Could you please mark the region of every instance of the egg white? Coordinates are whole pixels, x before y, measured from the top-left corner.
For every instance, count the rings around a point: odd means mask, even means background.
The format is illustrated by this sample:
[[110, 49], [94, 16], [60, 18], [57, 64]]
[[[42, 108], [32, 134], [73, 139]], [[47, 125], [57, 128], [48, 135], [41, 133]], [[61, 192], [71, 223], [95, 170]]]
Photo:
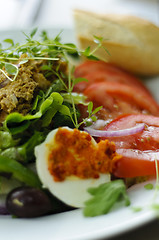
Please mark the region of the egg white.
[[[36, 146], [35, 150], [36, 162], [36, 166], [38, 175], [42, 183], [44, 188], [46, 188], [56, 197], [65, 203], [73, 207], [81, 208], [84, 206], [84, 202], [90, 198], [90, 194], [86, 190], [91, 187], [96, 187], [103, 183], [111, 181], [110, 180], [110, 174], [100, 174], [100, 177], [97, 179], [81, 179], [75, 176], [71, 176], [66, 178], [64, 181], [60, 182], [55, 182], [52, 175], [50, 173], [48, 169], [48, 166], [47, 161], [49, 152], [48, 148], [48, 144], [51, 142], [52, 145], [58, 144], [55, 141], [55, 136], [58, 130], [58, 129], [51, 131], [48, 135], [45, 141], [41, 144], [37, 146]], [[93, 138], [92, 137], [92, 142], [93, 144], [97, 144]], [[65, 129], [69, 130], [70, 131], [74, 131], [66, 126]]]

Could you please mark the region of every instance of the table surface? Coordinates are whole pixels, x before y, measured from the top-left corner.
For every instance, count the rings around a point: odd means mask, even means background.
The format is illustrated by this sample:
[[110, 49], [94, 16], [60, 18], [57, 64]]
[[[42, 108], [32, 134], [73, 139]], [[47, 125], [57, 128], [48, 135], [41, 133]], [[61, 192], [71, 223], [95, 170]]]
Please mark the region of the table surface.
[[[0, 31], [2, 30], [21, 29], [36, 26], [43, 28], [73, 28], [72, 10], [76, 8], [94, 11], [101, 13], [118, 13], [131, 14], [139, 16], [147, 19], [159, 25], [159, 0], [86, 0], [66, 0], [26, 0], [28, 1], [23, 0], [19, 1], [14, 0], [0, 0], [1, 4], [0, 27]], [[132, 231], [128, 232], [116, 237], [109, 239], [110, 240], [159, 240], [159, 219], [152, 222]], [[8, 18], [3, 15], [7, 13]], [[9, 8], [6, 6], [10, 6]]]
[[[108, 240], [159, 240], [159, 219], [157, 219], [143, 226], [136, 229], [122, 234], [118, 236], [111, 238], [106, 239]], [[104, 240], [104, 238], [102, 239]]]

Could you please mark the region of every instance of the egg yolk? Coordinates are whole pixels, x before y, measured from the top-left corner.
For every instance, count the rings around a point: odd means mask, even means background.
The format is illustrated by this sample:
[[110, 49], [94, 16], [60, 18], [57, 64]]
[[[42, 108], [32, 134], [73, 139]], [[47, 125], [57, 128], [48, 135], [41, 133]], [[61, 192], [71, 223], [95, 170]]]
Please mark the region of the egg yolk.
[[53, 177], [55, 181], [62, 181], [66, 179], [66, 177], [75, 176], [82, 179], [95, 178], [99, 178], [99, 173], [110, 173], [112, 170], [113, 162], [121, 157], [115, 151], [115, 144], [106, 140], [101, 141], [97, 144], [93, 143], [92, 138], [88, 133], [80, 131], [76, 129], [70, 131], [69, 129], [59, 128], [52, 143], [50, 142], [47, 146], [49, 150], [48, 161], [48, 169], [50, 173]]

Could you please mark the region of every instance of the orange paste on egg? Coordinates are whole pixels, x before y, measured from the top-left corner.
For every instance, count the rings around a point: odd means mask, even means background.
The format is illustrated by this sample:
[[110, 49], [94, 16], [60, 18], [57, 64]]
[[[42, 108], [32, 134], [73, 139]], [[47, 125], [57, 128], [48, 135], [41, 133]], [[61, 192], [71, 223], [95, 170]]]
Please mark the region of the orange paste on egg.
[[48, 168], [50, 173], [54, 178], [55, 181], [61, 181], [65, 180], [65, 178], [70, 176], [74, 176], [78, 177], [82, 179], [95, 178], [99, 178], [99, 173], [110, 173], [112, 170], [113, 162], [121, 157], [115, 151], [115, 147], [114, 143], [107, 140], [103, 140], [98, 143], [99, 144], [93, 145], [91, 136], [88, 133], [80, 131], [76, 129], [72, 131], [64, 128], [59, 128], [55, 136], [55, 144], [51, 145], [51, 142], [48, 146], [49, 150], [48, 163]]

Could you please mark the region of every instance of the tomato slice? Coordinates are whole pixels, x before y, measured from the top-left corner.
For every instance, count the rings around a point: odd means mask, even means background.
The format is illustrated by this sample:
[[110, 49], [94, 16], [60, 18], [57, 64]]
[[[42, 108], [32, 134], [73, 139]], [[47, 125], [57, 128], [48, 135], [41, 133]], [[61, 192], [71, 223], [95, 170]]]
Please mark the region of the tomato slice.
[[[111, 64], [100, 61], [87, 61], [75, 69], [75, 77], [83, 77], [88, 79], [88, 82], [80, 82], [75, 86], [75, 90], [79, 92], [83, 92], [88, 98], [89, 101], [93, 101], [94, 107], [103, 106], [103, 107], [98, 114], [99, 118], [106, 120], [111, 121], [104, 129], [109, 131], [130, 128], [139, 123], [145, 123], [145, 129], [141, 132], [129, 136], [121, 137], [115, 137], [107, 138], [115, 143], [117, 153], [122, 156], [114, 162], [113, 174], [118, 177], [124, 178], [153, 175], [153, 177], [156, 173], [156, 167], [155, 160], [159, 160], [159, 106], [145, 86], [135, 77], [123, 71], [119, 68]], [[83, 107], [83, 115], [87, 112]]]
[[122, 157], [114, 163], [113, 172], [113, 173], [116, 177], [125, 178], [129, 178], [143, 176], [155, 176], [156, 174], [156, 167], [155, 160], [159, 160], [158, 153], [159, 155], [159, 151], [156, 152], [152, 151], [145, 151], [147, 152], [137, 150], [129, 149], [121, 149], [117, 150], [117, 153], [122, 155]]
[[111, 131], [115, 130], [128, 129], [135, 126], [136, 124], [141, 123], [145, 123], [145, 127], [144, 131], [134, 134], [130, 136], [122, 137], [113, 137], [109, 138], [109, 140], [114, 142], [116, 146], [116, 148], [135, 149], [142, 150], [142, 151], [149, 150], [158, 150], [159, 148], [159, 117], [157, 117], [150, 115], [136, 114], [138, 115], [128, 115], [120, 116], [107, 125], [104, 129], [105, 130]]
[[106, 66], [109, 66], [109, 64], [107, 65], [108, 64], [102, 61], [96, 61], [88, 60], [84, 62], [77, 66], [76, 65], [75, 71], [74, 73], [75, 77], [81, 77], [88, 74], [89, 73], [93, 71], [104, 69], [105, 69]]
[[75, 85], [74, 90], [74, 91], [79, 92], [83, 92], [85, 89], [87, 87], [93, 83], [98, 82], [102, 82], [106, 81], [113, 82], [118, 82], [137, 87], [147, 93], [151, 95], [149, 91], [139, 79], [115, 66], [109, 63], [104, 62], [100, 61], [87, 61], [82, 64], [78, 66], [77, 67], [75, 71], [75, 77], [82, 77], [89, 80], [87, 81], [89, 82], [84, 81], [79, 83]]
[[144, 123], [149, 126], [155, 127], [159, 127], [159, 117], [154, 116], [150, 115], [139, 114], [135, 115], [131, 114], [126, 114], [128, 115], [122, 115], [119, 117], [113, 120], [110, 124], [105, 127], [105, 129], [110, 130], [115, 130], [129, 128], [134, 126], [138, 123]]
[[102, 61], [96, 61], [88, 60], [84, 62], [76, 67], [75, 70], [74, 75], [75, 73], [75, 77], [81, 77], [88, 74], [88, 73], [100, 70], [108, 70], [113, 73], [117, 73], [115, 74], [118, 75], [122, 74], [124, 76], [129, 76], [129, 77], [133, 75], [131, 75], [124, 70], [123, 70], [120, 68], [116, 66], [111, 63], [106, 62]]
[[88, 98], [88, 100], [93, 102], [96, 108], [98, 106], [102, 106], [106, 109], [109, 110], [110, 114], [115, 113], [114, 117], [115, 116], [118, 116], [122, 114], [133, 113], [145, 113], [154, 115], [159, 116], [159, 106], [157, 102], [150, 96], [142, 91], [138, 88], [121, 83], [115, 82], [113, 84], [110, 82], [102, 82], [98, 83], [95, 83], [86, 88], [84, 92], [83, 92]]
[[134, 134], [130, 136], [120, 137], [112, 137], [108, 140], [115, 142], [116, 150], [118, 154], [122, 155], [121, 159], [117, 160], [114, 165], [113, 174], [118, 177], [124, 178], [141, 176], [154, 175], [156, 174], [155, 160], [159, 160], [159, 117], [157, 117], [150, 115], [136, 114], [138, 115], [127, 115], [118, 117], [106, 126], [104, 129], [110, 131], [122, 129], [127, 129], [132, 127], [140, 123], [145, 123], [145, 129], [141, 132]]
[[88, 82], [84, 81], [79, 83], [75, 85], [74, 90], [75, 91], [79, 92], [83, 92], [86, 88], [87, 87], [94, 83], [99, 82], [103, 82], [107, 81], [112, 82], [117, 82], [124, 83], [128, 85], [137, 87], [145, 92], [149, 94], [151, 94], [148, 90], [137, 78], [129, 76], [122, 76], [125, 74], [118, 74], [115, 72], [113, 72], [108, 69], [101, 69], [103, 70], [99, 70], [93, 71], [87, 74], [82, 76], [84, 78], [88, 80]]

